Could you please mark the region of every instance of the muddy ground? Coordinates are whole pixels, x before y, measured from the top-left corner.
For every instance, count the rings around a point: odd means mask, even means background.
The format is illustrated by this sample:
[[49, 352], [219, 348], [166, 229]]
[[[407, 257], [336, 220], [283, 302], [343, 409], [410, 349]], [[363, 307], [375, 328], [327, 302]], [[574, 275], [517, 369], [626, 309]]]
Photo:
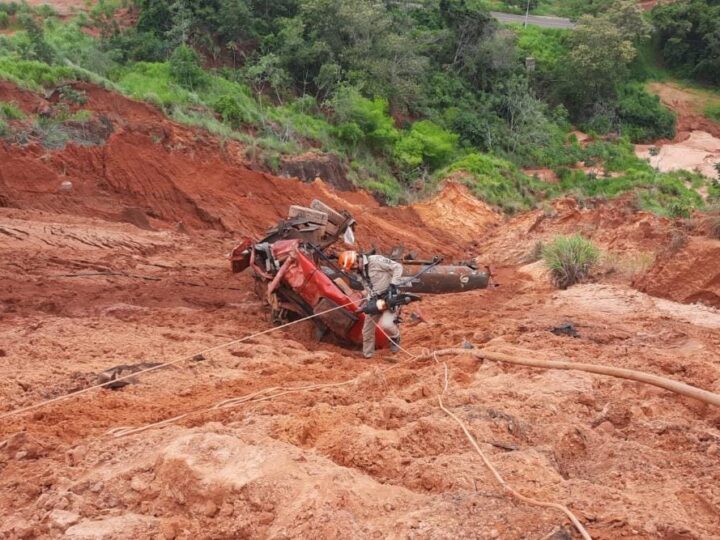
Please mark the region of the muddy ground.
[[707, 105], [718, 101], [717, 97], [710, 92], [681, 86], [674, 82], [653, 82], [648, 85], [648, 90], [659, 96], [663, 104], [677, 114], [677, 132], [673, 141], [661, 141], [651, 144], [636, 146], [636, 152], [639, 157], [646, 159], [657, 169], [664, 172], [684, 169], [698, 172], [711, 179], [717, 178], [716, 164], [720, 161], [720, 125], [703, 115]]
[[[404, 208], [385, 208], [364, 193], [342, 193], [318, 181], [310, 184], [260, 173], [245, 162], [241, 151], [164, 120], [155, 110], [87, 86], [92, 110], [109, 117], [115, 129], [104, 144], [49, 151], [38, 146], [0, 146], [0, 415], [93, 385], [97, 372], [121, 364], [178, 362], [117, 391], [99, 390], [0, 420], [0, 538], [534, 538], [578, 538], [562, 513], [521, 503], [504, 494], [456, 424], [437, 405], [444, 380], [443, 365], [413, 356], [462, 343], [533, 357], [555, 358], [641, 369], [720, 393], [720, 274], [717, 241], [691, 232], [681, 246], [673, 240], [680, 224], [639, 212], [628, 199], [583, 208], [570, 198], [506, 221], [453, 183], [431, 201]], [[720, 538], [720, 410], [652, 387], [580, 372], [543, 371], [450, 357], [446, 405], [463, 420], [507, 482], [527, 496], [568, 505], [596, 538]], [[314, 341], [307, 323], [240, 341], [271, 326], [249, 275], [231, 275], [225, 256], [243, 234], [257, 234], [283, 214], [292, 200], [306, 203], [315, 196], [347, 209], [359, 218], [362, 242], [384, 248], [400, 243], [424, 253], [476, 259], [494, 266], [496, 288], [451, 296], [426, 296], [421, 306], [427, 322], [403, 328], [405, 353], [364, 361], [356, 350]], [[610, 254], [590, 283], [556, 291], [532, 252], [555, 234], [582, 231]], [[6, 86], [0, 89], [31, 110], [34, 98]], [[570, 321], [579, 337], [552, 334], [551, 329]], [[203, 350], [232, 342], [229, 346], [195, 356]], [[60, 189], [63, 181], [74, 183], [71, 192]]]

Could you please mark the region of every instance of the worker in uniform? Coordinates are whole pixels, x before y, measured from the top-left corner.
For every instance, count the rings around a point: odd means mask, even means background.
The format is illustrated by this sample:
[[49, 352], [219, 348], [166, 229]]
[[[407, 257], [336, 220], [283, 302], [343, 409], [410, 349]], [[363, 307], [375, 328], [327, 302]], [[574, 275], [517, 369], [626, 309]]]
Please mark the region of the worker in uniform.
[[[338, 262], [341, 269], [347, 272], [354, 271], [359, 273], [368, 296], [368, 301], [382, 299], [388, 292], [391, 287], [400, 285], [403, 269], [401, 264], [380, 255], [372, 255], [366, 256], [353, 251], [346, 251], [339, 254]], [[400, 341], [400, 330], [395, 320], [397, 315], [394, 310], [389, 307], [379, 313], [371, 314], [366, 313], [363, 328], [363, 356], [368, 359], [373, 357], [375, 349], [375, 331], [377, 325], [390, 338], [392, 352], [398, 352]]]

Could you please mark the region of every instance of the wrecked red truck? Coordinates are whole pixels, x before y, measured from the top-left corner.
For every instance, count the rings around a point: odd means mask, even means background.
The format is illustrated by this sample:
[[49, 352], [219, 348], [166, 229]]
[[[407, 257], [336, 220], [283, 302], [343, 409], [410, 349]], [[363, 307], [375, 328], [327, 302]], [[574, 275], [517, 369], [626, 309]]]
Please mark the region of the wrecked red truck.
[[[250, 269], [255, 280], [255, 291], [269, 306], [273, 324], [280, 324], [301, 318], [313, 316], [317, 339], [323, 339], [330, 334], [342, 341], [354, 344], [362, 344], [362, 330], [365, 314], [360, 311], [367, 299], [356, 278], [341, 271], [337, 264], [337, 258], [329, 248], [340, 241], [351, 247], [355, 241], [355, 221], [349, 213], [336, 211], [321, 201], [314, 200], [309, 207], [291, 206], [287, 220], [279, 221], [259, 242], [246, 237], [230, 254], [232, 272], [237, 273]], [[471, 263], [444, 265], [439, 257], [428, 260], [415, 260], [412, 254], [403, 256], [402, 250], [398, 248], [387, 256], [404, 264], [404, 278], [397, 301], [400, 306], [419, 300], [417, 293], [454, 293], [489, 287], [491, 278], [490, 269], [481, 270]], [[390, 345], [387, 337], [379, 327], [376, 331], [376, 347], [380, 349]]]

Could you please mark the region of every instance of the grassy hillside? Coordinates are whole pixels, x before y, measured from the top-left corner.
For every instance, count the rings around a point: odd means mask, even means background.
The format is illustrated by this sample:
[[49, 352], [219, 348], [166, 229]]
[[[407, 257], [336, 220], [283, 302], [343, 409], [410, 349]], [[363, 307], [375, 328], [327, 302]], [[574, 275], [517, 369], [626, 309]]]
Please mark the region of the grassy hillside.
[[[223, 139], [237, 139], [247, 146], [248, 157], [276, 171], [282, 157], [311, 150], [336, 154], [346, 165], [350, 179], [393, 204], [428, 193], [449, 173], [464, 179], [482, 199], [512, 213], [566, 192], [585, 197], [609, 197], [636, 189], [639, 206], [670, 215], [685, 215], [703, 203], [694, 190], [706, 180], [687, 174], [661, 174], [634, 156], [631, 143], [674, 136], [674, 117], [641, 84], [647, 76], [642, 50], [648, 47], [649, 28], [634, 6], [623, 2], [580, 25], [576, 31], [503, 28], [488, 17], [482, 2], [458, 0], [426, 3], [425, 7], [328, 0], [284, 0], [273, 3], [239, 0], [225, 2], [141, 1], [100, 1], [89, 13], [61, 21], [46, 9], [34, 11], [23, 5], [0, 4], [0, 13], [7, 13], [7, 24], [22, 29], [0, 38], [0, 77], [35, 90], [85, 79], [156, 105], [177, 121], [206, 129]], [[551, 185], [522, 173], [522, 167], [553, 168], [561, 182]], [[575, 125], [591, 134], [591, 145], [580, 145], [571, 131]], [[13, 123], [0, 115], [0, 133], [11, 137]], [[535, 58], [535, 70], [527, 70], [525, 58]], [[602, 171], [586, 174], [577, 164]]]

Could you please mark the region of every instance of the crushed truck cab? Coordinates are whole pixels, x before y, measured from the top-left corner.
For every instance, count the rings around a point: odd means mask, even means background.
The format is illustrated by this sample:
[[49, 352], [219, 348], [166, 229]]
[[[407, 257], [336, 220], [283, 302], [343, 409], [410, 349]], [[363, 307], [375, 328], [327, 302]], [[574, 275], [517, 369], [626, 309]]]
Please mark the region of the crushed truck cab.
[[[343, 341], [355, 344], [362, 344], [362, 330], [365, 314], [360, 311], [366, 299], [362, 291], [353, 289], [353, 279], [340, 270], [334, 257], [325, 251], [342, 237], [346, 242], [353, 241], [355, 220], [346, 212], [338, 212], [320, 201], [313, 201], [310, 207], [291, 206], [287, 220], [282, 220], [259, 241], [246, 237], [230, 252], [231, 271], [238, 273], [250, 269], [255, 280], [256, 294], [269, 305], [274, 325], [311, 316], [316, 328], [316, 336], [321, 339], [329, 333]], [[417, 261], [410, 257], [403, 258], [396, 252], [390, 257], [403, 263], [404, 273], [403, 290], [412, 293], [452, 293], [488, 287], [491, 275], [489, 269], [483, 271], [471, 264], [441, 265], [438, 256], [430, 261]], [[389, 347], [389, 340], [381, 329], [376, 328], [376, 348]]]

